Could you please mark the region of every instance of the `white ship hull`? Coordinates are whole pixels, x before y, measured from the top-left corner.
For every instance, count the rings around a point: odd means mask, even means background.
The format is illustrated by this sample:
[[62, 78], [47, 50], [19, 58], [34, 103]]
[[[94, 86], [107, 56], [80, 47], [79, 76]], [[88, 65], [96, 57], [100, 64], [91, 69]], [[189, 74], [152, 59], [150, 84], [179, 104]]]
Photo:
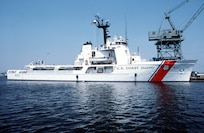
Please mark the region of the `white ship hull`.
[[[139, 62], [135, 64], [131, 65], [86, 65], [82, 66], [80, 70], [60, 70], [58, 69], [62, 66], [43, 65], [43, 67], [54, 67], [54, 69], [52, 70], [39, 70], [37, 71], [33, 70], [9, 70], [7, 73], [7, 79], [12, 80], [28, 80], [51, 81], [83, 81], [81, 82], [90, 81], [118, 81], [116, 82], [125, 81], [189, 81], [192, 70], [193, 67], [196, 61], [197, 60], [185, 60], [183, 61], [149, 61]], [[72, 68], [80, 67], [80, 66], [74, 66], [73, 64]], [[62, 67], [66, 67], [65, 65]], [[92, 69], [89, 68], [94, 68]]]

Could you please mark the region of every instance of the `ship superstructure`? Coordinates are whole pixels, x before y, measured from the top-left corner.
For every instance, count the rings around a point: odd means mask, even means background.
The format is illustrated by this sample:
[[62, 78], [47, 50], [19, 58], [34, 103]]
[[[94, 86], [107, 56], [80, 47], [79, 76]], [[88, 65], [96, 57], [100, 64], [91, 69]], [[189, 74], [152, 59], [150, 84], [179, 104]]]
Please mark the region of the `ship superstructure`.
[[[26, 70], [7, 70], [7, 78], [10, 80], [38, 80], [61, 81], [189, 81], [193, 66], [196, 62], [196, 60], [183, 60], [180, 50], [180, 44], [183, 40], [179, 38], [175, 39], [174, 37], [164, 37], [164, 34], [172, 35], [176, 34], [177, 30], [171, 30], [171, 34], [165, 30], [157, 32], [149, 32], [150, 41], [154, 40], [158, 41], [156, 42], [158, 57], [151, 60], [142, 59], [139, 54], [135, 52], [131, 54], [128, 45], [127, 39], [125, 39], [120, 36], [116, 36], [112, 38], [108, 35], [109, 22], [101, 19], [97, 14], [93, 22], [97, 28], [101, 28], [103, 31], [104, 44], [98, 47], [94, 47], [91, 42], [87, 42], [82, 45], [82, 50], [77, 56], [75, 60], [73, 65], [47, 65], [42, 61], [38, 61], [25, 66]], [[167, 48], [172, 49], [174, 56], [163, 56], [162, 50], [167, 49]]]

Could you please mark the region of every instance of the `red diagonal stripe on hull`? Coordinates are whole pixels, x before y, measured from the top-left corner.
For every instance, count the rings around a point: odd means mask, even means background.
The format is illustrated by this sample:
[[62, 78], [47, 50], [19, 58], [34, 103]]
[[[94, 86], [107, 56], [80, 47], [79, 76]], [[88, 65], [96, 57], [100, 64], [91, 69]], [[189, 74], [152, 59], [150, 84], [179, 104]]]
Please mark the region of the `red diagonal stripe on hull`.
[[162, 81], [162, 80], [173, 66], [174, 65], [176, 61], [164, 61], [164, 63], [162, 65], [153, 76], [151, 80], [149, 81]]

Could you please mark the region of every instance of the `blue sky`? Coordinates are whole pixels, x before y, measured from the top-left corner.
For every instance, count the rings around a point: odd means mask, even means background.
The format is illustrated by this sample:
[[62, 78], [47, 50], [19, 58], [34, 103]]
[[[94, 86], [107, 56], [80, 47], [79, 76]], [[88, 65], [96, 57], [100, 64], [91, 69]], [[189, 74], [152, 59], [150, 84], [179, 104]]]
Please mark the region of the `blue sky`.
[[[158, 30], [162, 19], [164, 17], [163, 12], [171, 9], [184, 0], [0, 0], [0, 72], [6, 71], [9, 69], [23, 69], [26, 64], [41, 59], [50, 64], [73, 64], [76, 55], [80, 52], [82, 44], [88, 41], [92, 42], [94, 46], [98, 46], [103, 43], [102, 36], [102, 31], [97, 29], [95, 25], [91, 25], [91, 21], [94, 19], [94, 15], [99, 13], [101, 17], [107, 19], [112, 24], [108, 31], [112, 37], [115, 35], [120, 35], [124, 36], [125, 32], [125, 15], [127, 22], [127, 34], [129, 41], [130, 52], [137, 51], [137, 47], [139, 47], [142, 58], [149, 59], [156, 56], [156, 48], [153, 42], [148, 42], [148, 31]], [[185, 59], [197, 59], [198, 61], [194, 69], [195, 70], [204, 72], [204, 10], [183, 34], [185, 39], [182, 45], [182, 51]], [[191, 17], [204, 1], [202, 0], [191, 0], [186, 5], [171, 13], [172, 20], [178, 29], [182, 29]], [[169, 28], [168, 23], [164, 22], [163, 28]]]

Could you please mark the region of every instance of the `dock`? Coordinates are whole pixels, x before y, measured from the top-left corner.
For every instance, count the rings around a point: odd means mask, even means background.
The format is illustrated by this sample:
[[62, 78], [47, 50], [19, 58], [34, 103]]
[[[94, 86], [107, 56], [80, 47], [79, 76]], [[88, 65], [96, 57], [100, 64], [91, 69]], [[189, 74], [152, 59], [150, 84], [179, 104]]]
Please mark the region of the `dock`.
[[191, 81], [204, 81], [204, 72], [200, 73], [200, 72], [193, 71], [190, 78]]

